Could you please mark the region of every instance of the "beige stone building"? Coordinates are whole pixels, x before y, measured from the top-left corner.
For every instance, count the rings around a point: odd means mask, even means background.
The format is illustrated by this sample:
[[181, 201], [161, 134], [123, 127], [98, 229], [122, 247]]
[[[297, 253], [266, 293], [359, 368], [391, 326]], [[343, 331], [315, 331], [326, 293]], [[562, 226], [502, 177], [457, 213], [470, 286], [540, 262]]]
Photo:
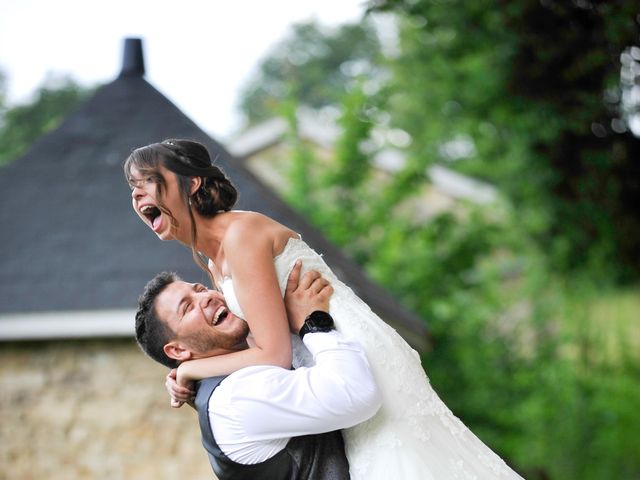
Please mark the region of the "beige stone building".
[[131, 339], [84, 339], [29, 342], [3, 342], [0, 346], [0, 478], [5, 480], [89, 480], [174, 479], [178, 478], [201, 479], [214, 478], [205, 453], [201, 446], [195, 413], [191, 408], [171, 409], [163, 386], [164, 368], [146, 359]]

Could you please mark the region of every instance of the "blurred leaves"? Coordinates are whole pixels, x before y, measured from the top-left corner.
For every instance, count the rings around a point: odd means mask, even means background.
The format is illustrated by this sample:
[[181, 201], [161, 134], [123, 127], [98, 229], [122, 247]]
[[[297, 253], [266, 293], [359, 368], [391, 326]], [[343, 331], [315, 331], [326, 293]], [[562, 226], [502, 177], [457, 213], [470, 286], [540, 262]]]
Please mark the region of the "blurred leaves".
[[87, 97], [90, 91], [80, 86], [69, 78], [49, 78], [45, 84], [38, 88], [29, 102], [14, 106], [8, 106], [5, 102], [5, 89], [3, 76], [0, 80], [0, 166], [4, 165], [15, 159], [24, 153], [32, 143], [45, 133], [57, 127], [60, 123], [80, 101]]
[[[639, 9], [630, 2], [573, 1], [569, 2], [533, 1], [390, 0], [370, 2], [370, 10], [394, 13], [399, 33], [398, 51], [375, 64], [376, 88], [369, 90], [362, 76], [351, 77], [318, 103], [312, 87], [298, 88], [300, 78], [319, 81], [305, 62], [281, 71], [285, 100], [271, 96], [273, 103], [288, 103], [292, 137], [296, 137], [295, 106], [326, 106], [329, 101], [340, 113], [341, 136], [331, 159], [316, 154], [307, 141], [291, 140], [293, 164], [287, 198], [399, 299], [425, 319], [433, 337], [433, 349], [422, 360], [439, 395], [472, 430], [530, 480], [636, 478], [640, 476], [640, 449], [632, 437], [640, 426], [636, 405], [640, 402], [637, 311], [640, 307], [638, 287], [630, 287], [625, 310], [612, 310], [621, 303], [620, 285], [637, 282], [640, 275], [639, 140], [628, 129], [633, 109], [623, 100], [635, 83]], [[459, 200], [451, 209], [418, 219], [411, 205], [421, 206], [429, 166], [438, 163], [495, 184], [503, 195], [496, 203], [482, 206]], [[408, 132], [401, 168], [383, 174], [374, 164], [375, 155], [389, 145], [372, 142], [378, 128]], [[324, 78], [332, 79], [337, 67], [325, 64]], [[292, 41], [279, 47], [281, 52], [297, 47]], [[347, 42], [332, 49], [349, 51]]]
[[[632, 281], [640, 275], [640, 211], [634, 206], [640, 203], [640, 140], [623, 125], [629, 120], [628, 103], [622, 105], [621, 54], [630, 66], [639, 38], [638, 7], [631, 2], [578, 1], [569, 2], [481, 0], [477, 2], [447, 1], [377, 1], [378, 8], [398, 13], [401, 35], [401, 54], [390, 64], [394, 71], [390, 109], [395, 123], [411, 134], [415, 151], [434, 157], [444, 139], [462, 135], [472, 139], [476, 153], [455, 163], [454, 169], [494, 182], [522, 211], [522, 220], [541, 246], [549, 249], [549, 267], [565, 271], [577, 271], [598, 265], [620, 280]], [[626, 71], [640, 71], [628, 66]]]
[[375, 76], [375, 70], [379, 64], [380, 46], [374, 29], [367, 21], [357, 25], [343, 25], [334, 30], [325, 29], [315, 22], [296, 24], [289, 36], [273, 48], [271, 54], [259, 65], [257, 75], [244, 87], [240, 97], [240, 107], [250, 124], [267, 119], [279, 113], [279, 105], [289, 97], [303, 98], [306, 105], [317, 108], [337, 103], [350, 80], [366, 71], [370, 77]]

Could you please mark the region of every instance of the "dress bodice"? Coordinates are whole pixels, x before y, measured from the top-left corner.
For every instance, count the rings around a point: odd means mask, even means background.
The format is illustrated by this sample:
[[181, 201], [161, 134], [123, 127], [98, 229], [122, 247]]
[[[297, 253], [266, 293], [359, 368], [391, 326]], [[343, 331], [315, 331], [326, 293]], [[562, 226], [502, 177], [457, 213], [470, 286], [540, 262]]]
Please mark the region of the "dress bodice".
[[[292, 252], [296, 250], [296, 242], [302, 242], [302, 240], [294, 238], [290, 238], [285, 247], [282, 253], [274, 257], [274, 263], [280, 288], [281, 294], [284, 297], [287, 279], [294, 264], [288, 261], [292, 256], [296, 256]], [[236, 295], [232, 279], [229, 275], [223, 278], [221, 286], [228, 308], [237, 316], [244, 319], [245, 318]]]
[[[282, 253], [274, 257], [274, 264], [276, 271], [281, 294], [284, 298], [287, 280], [297, 258], [296, 253], [304, 244], [301, 239], [294, 238], [290, 238], [285, 247]], [[228, 307], [233, 314], [241, 318], [245, 319], [236, 294], [232, 278], [226, 275], [221, 284], [221, 289]], [[297, 335], [291, 335], [294, 368], [301, 366], [309, 366], [314, 363], [311, 355]]]

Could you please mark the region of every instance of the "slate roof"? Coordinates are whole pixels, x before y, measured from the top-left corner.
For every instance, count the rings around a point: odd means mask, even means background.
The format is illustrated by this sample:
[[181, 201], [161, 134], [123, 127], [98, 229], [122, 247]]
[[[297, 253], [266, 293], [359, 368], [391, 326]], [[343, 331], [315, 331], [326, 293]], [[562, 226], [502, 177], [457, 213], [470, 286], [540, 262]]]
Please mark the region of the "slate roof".
[[143, 78], [144, 69], [129, 65], [131, 57], [125, 53], [123, 70], [119, 77], [101, 88], [63, 121], [59, 128], [36, 141], [25, 155], [0, 170], [0, 223], [2, 230], [2, 247], [0, 251], [0, 330], [3, 316], [24, 313], [132, 309], [144, 284], [160, 270], [174, 270], [190, 280], [208, 282], [207, 278], [194, 264], [189, 250], [175, 242], [162, 242], [132, 213], [129, 190], [122, 173], [122, 162], [133, 148], [170, 137], [190, 138], [204, 143], [241, 192], [238, 208], [258, 211], [270, 216], [299, 232], [310, 245], [320, 252], [336, 273], [379, 314], [419, 350], [426, 345], [426, 327], [418, 317], [402, 307], [384, 290], [367, 279], [361, 270], [302, 217], [290, 208], [230, 154]]

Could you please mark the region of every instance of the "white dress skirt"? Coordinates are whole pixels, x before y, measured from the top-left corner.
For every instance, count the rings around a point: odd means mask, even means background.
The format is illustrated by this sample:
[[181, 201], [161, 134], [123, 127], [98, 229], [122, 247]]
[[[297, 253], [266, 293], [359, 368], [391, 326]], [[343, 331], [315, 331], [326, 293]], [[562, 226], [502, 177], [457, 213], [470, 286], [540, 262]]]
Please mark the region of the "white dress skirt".
[[[303, 262], [302, 274], [308, 270], [317, 270], [333, 284], [334, 292], [330, 301], [330, 312], [339, 331], [349, 338], [357, 339], [363, 346], [383, 396], [383, 405], [376, 415], [368, 421], [343, 431], [351, 478], [358, 480], [437, 480], [460, 479], [470, 480], [521, 479], [505, 462], [473, 434], [448, 408], [440, 399], [431, 386], [422, 366], [418, 353], [409, 346], [396, 331], [379, 318], [370, 308], [333, 274], [321, 257], [302, 240], [291, 238], [281, 254], [273, 259], [283, 296], [289, 274], [297, 259]], [[221, 286], [229, 308], [235, 315], [243, 317], [234, 291], [232, 279], [227, 277]], [[298, 336], [292, 336], [294, 347], [294, 366], [311, 365], [313, 361]]]

